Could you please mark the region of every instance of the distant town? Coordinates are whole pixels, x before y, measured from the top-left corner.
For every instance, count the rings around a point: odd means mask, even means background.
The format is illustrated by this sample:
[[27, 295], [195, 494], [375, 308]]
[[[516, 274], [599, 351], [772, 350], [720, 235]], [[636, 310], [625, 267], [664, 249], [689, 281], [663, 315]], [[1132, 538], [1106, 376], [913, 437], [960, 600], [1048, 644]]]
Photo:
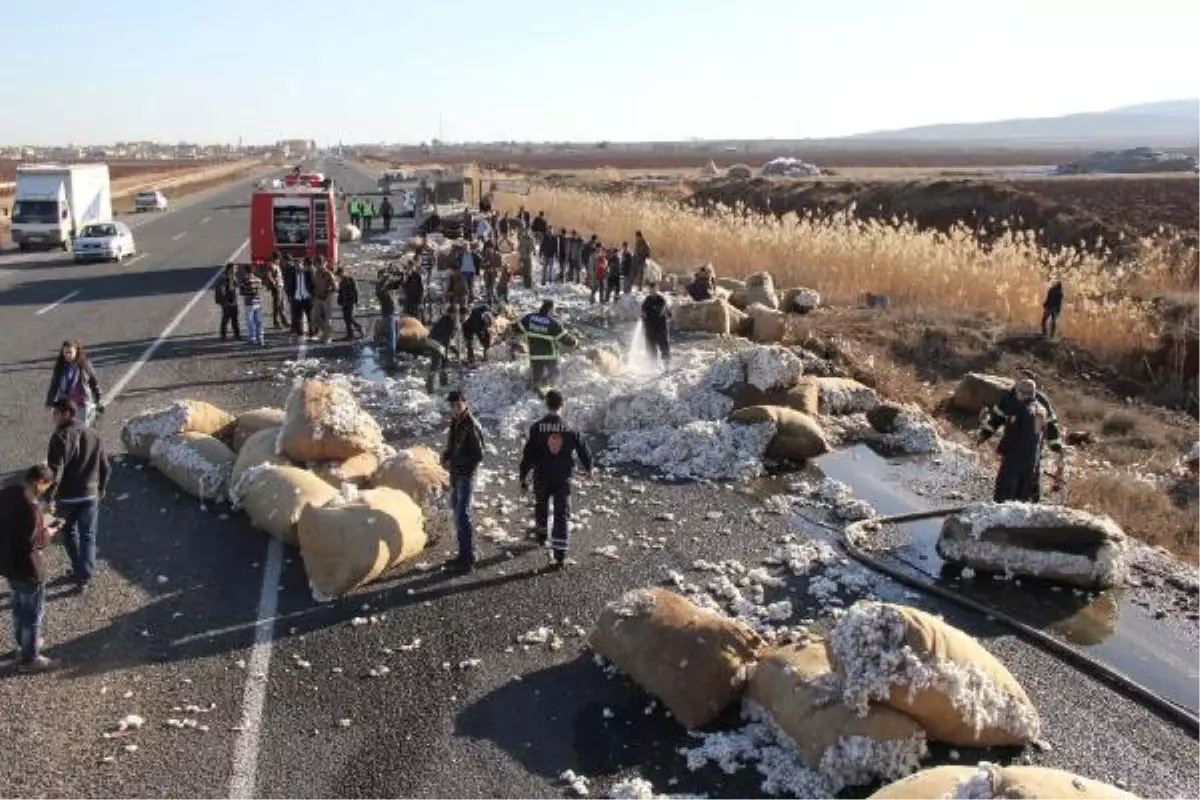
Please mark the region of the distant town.
[[102, 145], [12, 146], [0, 146], [0, 159], [28, 162], [55, 162], [144, 160], [149, 161], [194, 160], [198, 161], [231, 160], [256, 157], [278, 157], [287, 158], [310, 153], [316, 149], [315, 140], [280, 140], [268, 145], [216, 144], [203, 145], [188, 143], [171, 144], [147, 141], [123, 142]]

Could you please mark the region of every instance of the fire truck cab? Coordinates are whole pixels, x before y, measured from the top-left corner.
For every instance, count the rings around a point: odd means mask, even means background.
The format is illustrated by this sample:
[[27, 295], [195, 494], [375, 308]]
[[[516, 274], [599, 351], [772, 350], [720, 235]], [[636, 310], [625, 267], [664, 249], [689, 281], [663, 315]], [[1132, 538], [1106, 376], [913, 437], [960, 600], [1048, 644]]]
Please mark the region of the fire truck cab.
[[250, 235], [250, 254], [253, 265], [265, 264], [273, 253], [287, 254], [299, 259], [321, 255], [331, 264], [337, 263], [338, 253], [338, 231], [335, 194], [333, 189], [299, 186], [290, 188], [256, 190], [251, 196]]

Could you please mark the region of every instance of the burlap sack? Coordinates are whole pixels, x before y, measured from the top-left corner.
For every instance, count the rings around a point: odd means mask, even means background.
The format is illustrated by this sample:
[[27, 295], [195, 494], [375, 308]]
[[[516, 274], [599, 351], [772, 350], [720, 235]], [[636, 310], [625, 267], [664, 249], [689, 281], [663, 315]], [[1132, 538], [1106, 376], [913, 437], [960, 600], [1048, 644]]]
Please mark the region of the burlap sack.
[[322, 479], [306, 470], [290, 466], [262, 465], [247, 473], [243, 486], [240, 490], [240, 502], [254, 526], [287, 544], [295, 545], [299, 543], [297, 525], [303, 509], [308, 506], [322, 507], [338, 495], [337, 491]]
[[232, 436], [232, 447], [235, 451], [240, 451], [248, 438], [262, 429], [281, 427], [285, 419], [284, 410], [279, 408], [265, 407], [246, 412], [237, 416]]
[[769, 309], [779, 310], [779, 299], [776, 292], [773, 278], [769, 272], [760, 272], [748, 276], [745, 281], [746, 301], [748, 306], [758, 303]]
[[870, 699], [877, 699], [921, 722], [931, 739], [956, 745], [981, 747], [1026, 745], [1038, 736], [1041, 724], [1036, 710], [1018, 682], [1001, 663], [969, 635], [924, 612], [909, 607], [861, 600], [839, 619], [830, 636], [830, 653], [844, 686], [843, 699], [862, 712]]
[[643, 689], [661, 700], [685, 728], [696, 728], [712, 722], [741, 694], [749, 668], [764, 644], [756, 633], [741, 623], [701, 608], [682, 596], [660, 588], [633, 590], [607, 606], [589, 637], [591, 648], [626, 673]]
[[394, 489], [380, 488], [362, 492], [352, 502], [332, 502], [323, 507], [306, 506], [301, 513], [297, 530], [302, 555], [312, 588], [319, 597], [328, 598], [340, 596], [374, 580], [390, 569], [421, 552], [426, 545], [422, 511], [408, 495]]
[[795, 460], [813, 459], [830, 451], [830, 446], [822, 428], [816, 420], [804, 413], [780, 406], [750, 406], [733, 411], [729, 416], [732, 421], [748, 423], [774, 422], [777, 430], [765, 453], [769, 458]]
[[941, 766], [923, 770], [879, 789], [868, 797], [879, 800], [939, 799], [949, 797], [988, 797], [1018, 800], [1136, 800], [1137, 796], [1110, 785], [1060, 770], [1043, 767], [1025, 766], [1002, 767], [992, 764], [981, 764], [977, 767], [959, 766]]
[[[861, 737], [879, 742], [906, 743], [915, 761], [924, 751], [924, 731], [915, 720], [886, 706], [872, 705], [865, 717], [860, 717], [840, 701], [836, 675], [830, 665], [824, 641], [816, 636], [801, 643], [779, 646], [766, 651], [754, 669], [747, 690], [747, 697], [762, 706], [779, 726], [796, 744], [807, 766], [819, 771], [827, 751], [848, 737]], [[860, 773], [869, 766], [862, 763], [854, 765], [842, 765]], [[864, 759], [871, 754], [857, 747], [858, 756]]]
[[811, 378], [804, 377], [788, 388], [775, 388], [765, 391], [749, 383], [735, 385], [728, 394], [732, 395], [736, 410], [756, 405], [784, 407], [813, 417], [819, 412], [819, 395], [817, 383]]
[[740, 279], [726, 277], [717, 279], [718, 289], [726, 291], [728, 300], [731, 305], [739, 310], [743, 310], [749, 305], [748, 294], [745, 281]]
[[1091, 589], [1102, 589], [1124, 584], [1128, 574], [1128, 546], [1125, 534], [1111, 518], [1061, 506], [1026, 503], [1002, 503], [981, 502], [968, 505], [962, 512], [945, 518], [937, 545], [937, 552], [944, 560], [986, 571], [1036, 577]]
[[767, 307], [759, 303], [751, 303], [745, 311], [752, 321], [750, 328], [750, 338], [756, 342], [771, 343], [781, 342], [785, 338], [787, 330], [787, 319], [785, 314], [781, 311]]
[[729, 335], [731, 331], [732, 318], [730, 305], [721, 299], [715, 299], [704, 301], [678, 304], [673, 310], [675, 324], [680, 331], [693, 331], [721, 335]]
[[819, 293], [814, 290], [803, 287], [796, 287], [785, 290], [782, 294], [780, 309], [786, 313], [806, 313], [819, 307], [821, 299]]
[[623, 367], [622, 361], [619, 355], [611, 350], [603, 347], [595, 346], [583, 349], [582, 353], [602, 374], [612, 376], [620, 373]]
[[150, 410], [129, 418], [122, 427], [121, 438], [127, 452], [138, 458], [149, 459], [151, 447], [156, 439], [172, 436], [186, 432], [202, 433], [217, 438], [224, 438], [232, 432], [236, 420], [232, 415], [204, 401], [183, 399], [175, 401], [165, 408]]
[[275, 465], [291, 465], [287, 458], [276, 453], [279, 427], [262, 429], [248, 437], [238, 452], [231, 473], [229, 483], [230, 488], [229, 499], [235, 506], [240, 504], [240, 496], [244, 477], [248, 471], [257, 466], [266, 464]]
[[372, 452], [358, 454], [344, 461], [336, 461], [322, 462], [312, 465], [312, 472], [319, 478], [336, 489], [340, 489], [344, 483], [349, 483], [359, 487], [365, 487], [379, 468], [381, 460], [377, 454]]
[[440, 457], [431, 449], [424, 446], [416, 446], [399, 452], [383, 462], [371, 480], [372, 486], [392, 488], [404, 492], [420, 504], [427, 507], [441, 494], [449, 490], [449, 473], [440, 463]]
[[403, 316], [398, 319], [397, 350], [404, 352], [416, 352], [428, 337], [429, 332], [425, 325], [418, 319], [408, 316]]
[[217, 438], [201, 433], [185, 432], [176, 435], [156, 439], [151, 447], [150, 458], [152, 465], [185, 491], [200, 499], [226, 499], [230, 476], [235, 458], [233, 451]]
[[1010, 379], [981, 373], [968, 373], [958, 382], [950, 402], [952, 407], [971, 414], [977, 414], [984, 409], [989, 408], [997, 402], [1002, 394], [1012, 388], [1014, 382]]
[[294, 461], [304, 464], [325, 461], [344, 461], [358, 454], [372, 451], [383, 443], [382, 430], [372, 417], [361, 408], [349, 390], [342, 386], [319, 380], [311, 379], [300, 382], [289, 395], [286, 406], [286, 418], [280, 434], [278, 451]]
[[867, 412], [879, 403], [878, 396], [874, 389], [850, 378], [828, 377], [813, 377], [818, 387], [821, 414], [833, 415], [847, 415]]

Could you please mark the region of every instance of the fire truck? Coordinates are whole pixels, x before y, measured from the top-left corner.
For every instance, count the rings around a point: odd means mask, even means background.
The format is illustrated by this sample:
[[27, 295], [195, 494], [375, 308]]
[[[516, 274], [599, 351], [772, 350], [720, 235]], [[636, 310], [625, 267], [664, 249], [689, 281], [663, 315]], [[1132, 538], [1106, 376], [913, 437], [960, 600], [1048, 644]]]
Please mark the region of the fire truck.
[[321, 255], [331, 264], [336, 263], [338, 255], [338, 228], [335, 192], [332, 188], [302, 186], [255, 190], [251, 197], [250, 254], [252, 263], [257, 266], [267, 262], [273, 253], [287, 254], [299, 259]]

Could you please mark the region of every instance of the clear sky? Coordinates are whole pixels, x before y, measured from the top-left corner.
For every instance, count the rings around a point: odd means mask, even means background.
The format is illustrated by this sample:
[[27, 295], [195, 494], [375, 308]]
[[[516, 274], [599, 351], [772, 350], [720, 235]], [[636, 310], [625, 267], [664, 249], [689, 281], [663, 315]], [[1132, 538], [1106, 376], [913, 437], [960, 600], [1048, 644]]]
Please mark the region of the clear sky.
[[541, 2], [492, 0], [348, 0], [157, 0], [11, 2], [0, 11], [4, 79], [0, 113], [0, 144], [100, 143], [126, 139], [270, 142], [280, 138], [314, 138], [321, 142], [424, 141], [442, 133], [445, 140], [621, 140], [830, 136], [940, 122], [974, 121], [1088, 111], [1147, 101], [1200, 96], [1200, 65], [1197, 58], [1200, 6], [1195, 0], [956, 0], [610, 0]]

